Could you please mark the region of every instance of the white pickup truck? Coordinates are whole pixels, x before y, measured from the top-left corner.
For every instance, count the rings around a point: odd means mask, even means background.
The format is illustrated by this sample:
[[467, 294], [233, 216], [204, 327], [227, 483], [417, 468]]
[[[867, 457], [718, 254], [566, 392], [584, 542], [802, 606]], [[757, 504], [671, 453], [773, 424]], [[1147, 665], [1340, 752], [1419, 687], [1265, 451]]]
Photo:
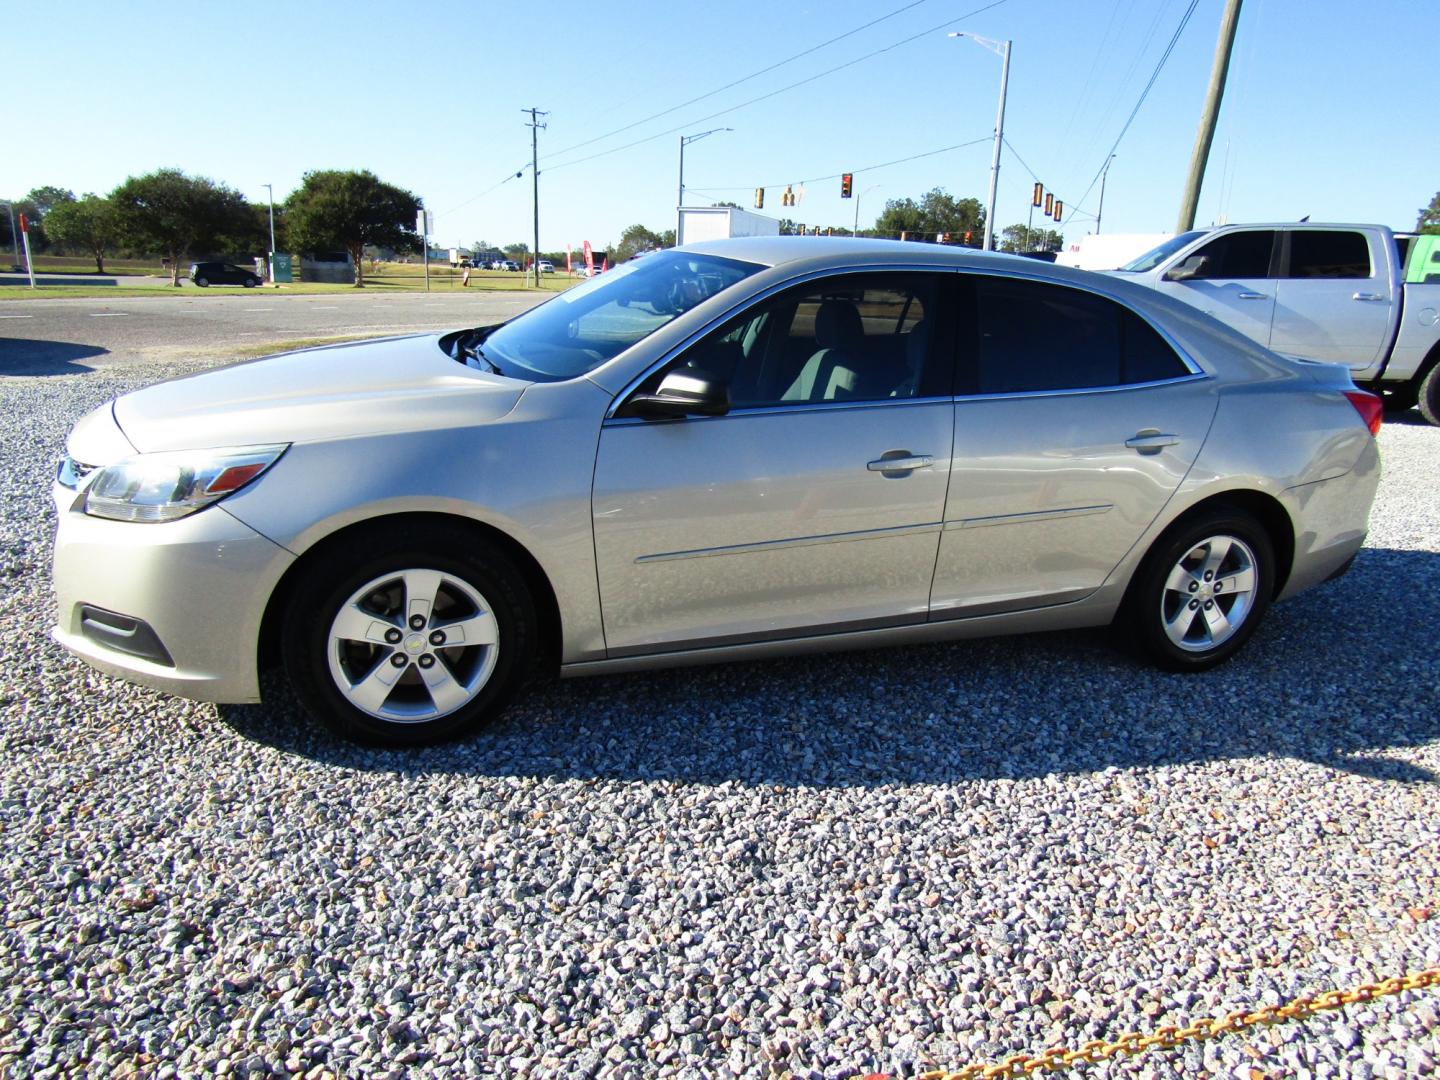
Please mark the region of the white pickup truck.
[[1201, 309], [1276, 352], [1292, 357], [1347, 364], [1357, 385], [1382, 395], [1387, 409], [1408, 409], [1418, 403], [1426, 421], [1440, 426], [1440, 283], [1427, 274], [1406, 274], [1407, 255], [1428, 254], [1430, 237], [1399, 237], [1381, 225], [1286, 223], [1233, 225], [1178, 234], [1112, 273], [1163, 292]]

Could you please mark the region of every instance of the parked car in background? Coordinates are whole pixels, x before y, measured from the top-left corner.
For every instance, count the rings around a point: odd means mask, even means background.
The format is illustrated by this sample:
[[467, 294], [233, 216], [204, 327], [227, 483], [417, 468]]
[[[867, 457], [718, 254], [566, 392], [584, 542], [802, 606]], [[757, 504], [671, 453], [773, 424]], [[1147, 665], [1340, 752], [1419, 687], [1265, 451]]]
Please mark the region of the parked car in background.
[[542, 273], [556, 273], [555, 267], [550, 260], [540, 260], [538, 264], [539, 271]]
[[223, 702], [258, 701], [262, 663], [277, 657], [307, 708], [348, 737], [394, 745], [453, 737], [493, 717], [539, 664], [570, 675], [1115, 623], [1143, 656], [1170, 670], [1198, 672], [1226, 660], [1248, 640], [1270, 605], [1344, 573], [1362, 544], [1379, 476], [1379, 400], [1356, 389], [1343, 366], [1289, 361], [1161, 293], [1114, 278], [964, 249], [873, 240], [774, 237], [704, 242], [627, 263], [501, 325], [291, 353], [147, 387], [98, 408], [73, 428], [55, 483], [57, 641], [101, 670], [186, 697]]
[[263, 284], [260, 276], [252, 269], [220, 262], [203, 262], [191, 264], [188, 277], [198, 287], [207, 287], [211, 285], [241, 285], [248, 288]]
[[1231, 225], [1188, 232], [1172, 238], [1113, 273], [1195, 306], [1272, 350], [1291, 357], [1345, 364], [1358, 384], [1383, 395], [1387, 408], [1407, 409], [1418, 404], [1428, 422], [1440, 426], [1440, 283], [1414, 272], [1407, 281], [1405, 252], [1419, 252], [1412, 241], [1402, 242], [1384, 226], [1307, 223]]

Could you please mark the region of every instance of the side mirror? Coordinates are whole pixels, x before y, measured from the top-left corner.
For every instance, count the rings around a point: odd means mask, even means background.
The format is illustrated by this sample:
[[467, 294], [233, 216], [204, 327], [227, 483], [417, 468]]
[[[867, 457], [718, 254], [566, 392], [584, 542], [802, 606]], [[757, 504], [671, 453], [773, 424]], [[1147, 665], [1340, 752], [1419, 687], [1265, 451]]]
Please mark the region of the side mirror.
[[1211, 261], [1209, 257], [1204, 255], [1190, 255], [1181, 264], [1168, 271], [1163, 275], [1162, 280], [1168, 282], [1179, 282], [1207, 276], [1209, 272]]
[[727, 385], [705, 373], [696, 371], [672, 371], [663, 378], [654, 394], [638, 394], [629, 399], [620, 415], [633, 416], [654, 420], [681, 418], [691, 415], [719, 416], [728, 413], [730, 404]]

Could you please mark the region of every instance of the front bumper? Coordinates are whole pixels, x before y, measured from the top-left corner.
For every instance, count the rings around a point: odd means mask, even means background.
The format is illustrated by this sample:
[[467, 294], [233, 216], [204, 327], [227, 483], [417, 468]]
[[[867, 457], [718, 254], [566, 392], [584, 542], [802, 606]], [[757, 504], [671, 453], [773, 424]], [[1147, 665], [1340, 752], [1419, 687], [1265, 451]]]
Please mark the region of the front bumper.
[[[94, 518], [74, 508], [79, 500], [75, 492], [57, 484], [52, 488], [59, 521], [52, 572], [59, 616], [52, 635], [57, 642], [98, 669], [136, 683], [195, 700], [230, 703], [259, 701], [258, 649], [261, 624], [267, 602], [295, 556], [215, 506], [168, 524], [137, 524]], [[141, 622], [153, 632], [161, 650], [115, 647], [119, 639], [96, 630], [93, 608]], [[170, 657], [168, 665], [150, 657]]]

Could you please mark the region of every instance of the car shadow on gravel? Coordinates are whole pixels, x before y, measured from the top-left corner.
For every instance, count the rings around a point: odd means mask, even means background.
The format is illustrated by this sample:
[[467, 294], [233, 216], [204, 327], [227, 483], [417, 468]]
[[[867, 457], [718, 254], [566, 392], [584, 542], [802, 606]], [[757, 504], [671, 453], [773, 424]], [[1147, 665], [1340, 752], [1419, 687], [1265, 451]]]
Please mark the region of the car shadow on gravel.
[[71, 342], [0, 337], [0, 376], [43, 376], [85, 373], [95, 369], [79, 361], [110, 353], [107, 348]]
[[1404, 751], [1440, 740], [1440, 696], [1431, 598], [1440, 594], [1440, 553], [1366, 548], [1347, 576], [1276, 607], [1244, 652], [1206, 675], [1181, 676], [1157, 671], [1115, 651], [1104, 631], [1058, 633], [549, 682], [532, 689], [492, 727], [464, 741], [420, 750], [392, 751], [357, 747], [334, 738], [304, 717], [281, 679], [269, 681], [264, 706], [221, 706], [221, 718], [244, 738], [324, 763], [367, 771], [626, 781], [670, 781], [785, 786], [864, 786], [1030, 778], [1054, 774], [1274, 756], [1392, 782], [1435, 784], [1436, 773], [1404, 759]]

